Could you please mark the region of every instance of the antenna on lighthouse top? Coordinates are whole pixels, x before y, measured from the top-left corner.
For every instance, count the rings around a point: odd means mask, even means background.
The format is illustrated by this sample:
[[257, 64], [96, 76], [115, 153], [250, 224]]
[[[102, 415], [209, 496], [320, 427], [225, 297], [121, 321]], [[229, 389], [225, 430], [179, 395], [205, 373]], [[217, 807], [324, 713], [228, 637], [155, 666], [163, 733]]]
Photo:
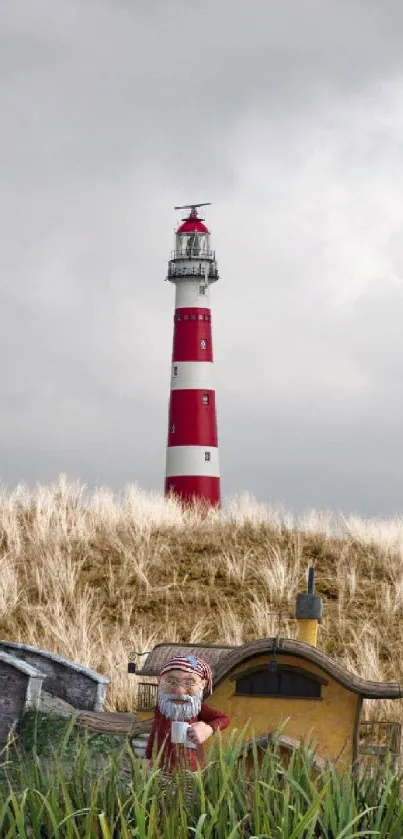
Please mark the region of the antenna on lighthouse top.
[[192, 213], [197, 214], [197, 208], [199, 207], [206, 206], [210, 206], [212, 202], [204, 202], [206, 203], [201, 203], [189, 205], [175, 206], [174, 208], [175, 210], [186, 209], [190, 209]]

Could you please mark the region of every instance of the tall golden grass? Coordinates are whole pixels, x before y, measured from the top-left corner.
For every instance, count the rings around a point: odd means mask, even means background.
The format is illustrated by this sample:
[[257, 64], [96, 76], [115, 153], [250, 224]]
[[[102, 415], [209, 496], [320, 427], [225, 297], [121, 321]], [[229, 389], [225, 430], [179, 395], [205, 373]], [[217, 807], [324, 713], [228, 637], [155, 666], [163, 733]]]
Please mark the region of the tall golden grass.
[[[313, 564], [316, 570], [316, 589], [324, 598], [324, 619], [319, 631], [318, 646], [361, 677], [378, 681], [403, 681], [403, 519], [372, 520], [313, 512], [298, 518], [258, 503], [248, 494], [230, 499], [222, 511], [183, 510], [176, 501], [129, 486], [119, 497], [103, 487], [86, 499], [84, 486], [61, 477], [54, 485], [0, 491], [0, 638], [41, 646], [93, 668], [111, 677], [106, 709], [132, 710], [136, 701], [136, 677], [127, 674], [128, 652], [150, 650], [156, 643], [181, 641], [235, 644], [278, 633], [297, 638], [294, 610], [297, 593], [306, 589], [307, 567]], [[403, 710], [401, 701], [366, 701], [365, 718], [401, 720]]]

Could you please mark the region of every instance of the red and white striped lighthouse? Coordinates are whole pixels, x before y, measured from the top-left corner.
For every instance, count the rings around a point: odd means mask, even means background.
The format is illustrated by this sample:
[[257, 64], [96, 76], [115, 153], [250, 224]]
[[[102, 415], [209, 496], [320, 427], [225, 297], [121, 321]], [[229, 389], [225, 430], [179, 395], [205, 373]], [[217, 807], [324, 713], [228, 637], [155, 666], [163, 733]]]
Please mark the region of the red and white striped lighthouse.
[[210, 297], [210, 284], [218, 280], [218, 272], [214, 253], [211, 249], [209, 231], [197, 213], [197, 208], [207, 204], [196, 204], [174, 209], [189, 209], [190, 213], [176, 231], [175, 249], [169, 262], [167, 279], [176, 286], [169, 414], [166, 466], [165, 494], [172, 493], [185, 502], [199, 500], [211, 505], [220, 505], [220, 482], [215, 395], [213, 375], [213, 357]]

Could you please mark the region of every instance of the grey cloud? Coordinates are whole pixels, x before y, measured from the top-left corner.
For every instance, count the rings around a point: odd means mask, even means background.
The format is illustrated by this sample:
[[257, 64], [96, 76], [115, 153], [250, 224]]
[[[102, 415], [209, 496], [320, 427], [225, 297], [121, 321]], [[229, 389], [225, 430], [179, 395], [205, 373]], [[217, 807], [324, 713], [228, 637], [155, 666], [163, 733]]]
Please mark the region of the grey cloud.
[[174, 289], [164, 280], [176, 217], [172, 205], [190, 200], [213, 200], [206, 219], [212, 228], [222, 278], [213, 291], [215, 360], [224, 493], [242, 489], [295, 508], [329, 506], [371, 514], [399, 510], [400, 431], [403, 408], [399, 385], [403, 375], [400, 348], [403, 213], [401, 209], [403, 121], [401, 115], [403, 8], [400, 3], [312, 1], [253, 2], [129, 2], [21, 0], [19, 4], [4, 2], [0, 8], [1, 194], [0, 372], [3, 398], [0, 419], [0, 475], [7, 483], [53, 479], [61, 470], [91, 485], [100, 481], [117, 488], [132, 480], [149, 489], [163, 487]]

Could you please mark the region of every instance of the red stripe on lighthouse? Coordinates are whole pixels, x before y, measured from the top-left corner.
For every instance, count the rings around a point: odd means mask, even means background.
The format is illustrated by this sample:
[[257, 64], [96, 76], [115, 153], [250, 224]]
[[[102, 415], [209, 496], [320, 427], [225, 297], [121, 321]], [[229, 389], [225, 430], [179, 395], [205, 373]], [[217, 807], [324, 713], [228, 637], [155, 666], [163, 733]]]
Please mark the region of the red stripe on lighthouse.
[[187, 390], [171, 390], [169, 417], [168, 440], [168, 446], [177, 446], [192, 445], [217, 447], [217, 431], [215, 397], [214, 391], [210, 390], [206, 391], [186, 389]]
[[195, 309], [177, 309], [175, 316], [172, 361], [213, 361], [211, 319], [210, 310], [193, 308]]
[[165, 494], [171, 492], [178, 496], [185, 502], [190, 502], [194, 499], [205, 501], [212, 505], [220, 505], [220, 478], [216, 477], [202, 476], [174, 476], [165, 480]]
[[194, 314], [198, 320], [211, 320], [211, 309], [206, 307], [178, 307], [175, 309], [174, 320], [189, 320], [189, 318], [194, 320], [195, 318], [191, 318]]

